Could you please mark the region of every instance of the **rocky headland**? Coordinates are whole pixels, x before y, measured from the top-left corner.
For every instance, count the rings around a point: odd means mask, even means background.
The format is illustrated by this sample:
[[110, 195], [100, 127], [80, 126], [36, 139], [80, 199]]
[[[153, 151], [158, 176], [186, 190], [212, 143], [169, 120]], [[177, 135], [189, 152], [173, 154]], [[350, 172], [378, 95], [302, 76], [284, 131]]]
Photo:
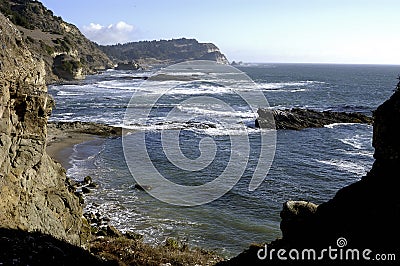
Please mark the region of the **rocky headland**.
[[153, 41], [145, 41], [105, 46], [101, 46], [87, 39], [75, 25], [66, 22], [60, 17], [56, 16], [39, 1], [31, 0], [0, 0], [0, 12], [15, 24], [30, 52], [43, 59], [45, 69], [47, 74], [45, 78], [47, 83], [84, 79], [86, 75], [92, 74], [114, 67], [119, 70], [136, 70], [149, 67], [153, 65], [163, 65], [176, 63], [189, 60], [210, 60], [225, 64], [229, 63], [226, 57], [217, 46], [211, 43], [200, 43], [194, 39], [180, 39]]
[[0, 0], [0, 11], [15, 24], [20, 33], [20, 35], [29, 51], [36, 56], [42, 58], [44, 62], [44, 67], [47, 74], [45, 78], [47, 83], [63, 80], [83, 79], [85, 75], [92, 74], [105, 69], [113, 67], [113, 64], [106, 54], [101, 51], [96, 44], [87, 39], [79, 30], [75, 25], [66, 22], [60, 17], [55, 16], [52, 11], [46, 8], [43, 4], [38, 1], [26, 0]]
[[314, 128], [323, 127], [327, 125], [338, 123], [356, 123], [373, 124], [373, 118], [359, 113], [334, 112], [332, 111], [317, 111], [309, 109], [303, 109], [297, 108], [281, 110], [275, 110], [260, 108], [258, 111], [258, 117], [254, 125], [259, 128], [271, 128], [271, 121], [274, 121], [276, 129], [300, 130], [307, 128]]
[[225, 55], [221, 53], [221, 52], [217, 46], [211, 43], [200, 43], [194, 39], [181, 38], [181, 39], [164, 40], [156, 41], [147, 41], [133, 42], [122, 44], [104, 46], [100, 46], [100, 49], [110, 57], [113, 61], [122, 65], [127, 64], [127, 62], [134, 62], [141, 66], [146, 67], [153, 65], [164, 65], [177, 63], [190, 60], [208, 60], [215, 61], [222, 64], [229, 64], [229, 63]]

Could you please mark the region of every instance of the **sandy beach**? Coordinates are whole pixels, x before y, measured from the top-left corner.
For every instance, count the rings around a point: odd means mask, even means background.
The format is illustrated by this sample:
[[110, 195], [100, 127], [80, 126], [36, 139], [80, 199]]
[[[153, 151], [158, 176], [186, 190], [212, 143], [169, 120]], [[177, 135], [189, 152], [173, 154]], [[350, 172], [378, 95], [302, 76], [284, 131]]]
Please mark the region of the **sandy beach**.
[[117, 136], [121, 134], [121, 129], [100, 124], [78, 122], [66, 123], [61, 122], [57, 123], [48, 123], [47, 146], [47, 153], [55, 160], [63, 165], [63, 167], [67, 169], [71, 167], [69, 160], [69, 158], [73, 151], [74, 145], [96, 139], [102, 137]]
[[[85, 134], [73, 132], [63, 132], [62, 130], [49, 130], [48, 134], [47, 143], [47, 147], [46, 149], [48, 154], [55, 160], [60, 163], [63, 167], [67, 169], [71, 167], [69, 160], [70, 155], [72, 154], [74, 145], [95, 139], [96, 137], [95, 135]], [[54, 133], [53, 131], [58, 131]]]

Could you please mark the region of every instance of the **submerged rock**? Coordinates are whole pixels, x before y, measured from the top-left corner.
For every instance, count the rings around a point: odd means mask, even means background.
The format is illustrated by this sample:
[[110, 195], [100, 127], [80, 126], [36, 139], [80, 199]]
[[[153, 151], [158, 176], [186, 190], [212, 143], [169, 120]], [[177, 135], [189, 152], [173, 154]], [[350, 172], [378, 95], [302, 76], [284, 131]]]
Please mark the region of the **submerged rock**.
[[86, 176], [83, 181], [82, 184], [84, 185], [88, 185], [92, 183], [92, 177], [90, 176]]
[[86, 187], [82, 187], [82, 191], [84, 194], [88, 194], [92, 192], [91, 191], [90, 189]]
[[148, 185], [141, 185], [136, 183], [135, 186], [134, 184], [135, 189], [143, 191], [147, 191], [152, 189], [152, 187]]

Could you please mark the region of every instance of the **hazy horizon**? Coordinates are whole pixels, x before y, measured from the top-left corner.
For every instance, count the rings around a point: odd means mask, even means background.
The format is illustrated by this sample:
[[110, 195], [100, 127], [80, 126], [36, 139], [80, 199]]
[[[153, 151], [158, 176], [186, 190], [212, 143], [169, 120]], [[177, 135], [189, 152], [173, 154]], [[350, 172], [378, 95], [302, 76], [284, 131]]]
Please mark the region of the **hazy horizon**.
[[374, 0], [333, 1], [329, 2], [312, 0], [306, 1], [285, 0], [281, 1], [263, 1], [259, 0], [247, 1], [236, 0], [230, 1], [216, 1], [206, 0], [182, 1], [178, 0], [166, 1], [137, 1], [121, 0], [100, 2], [91, 0], [83, 2], [76, 0], [65, 1], [49, 0], [40, 1], [48, 8], [68, 22], [74, 24], [91, 40], [99, 44], [114, 44], [134, 41], [187, 38], [193, 38], [201, 42], [211, 42], [218, 46], [230, 61], [239, 61], [255, 63], [297, 63], [350, 64], [381, 64], [396, 65], [400, 64], [400, 53], [397, 52], [400, 45], [400, 36], [396, 35], [398, 15], [397, 11], [400, 7], [400, 2], [394, 0], [372, 1]]

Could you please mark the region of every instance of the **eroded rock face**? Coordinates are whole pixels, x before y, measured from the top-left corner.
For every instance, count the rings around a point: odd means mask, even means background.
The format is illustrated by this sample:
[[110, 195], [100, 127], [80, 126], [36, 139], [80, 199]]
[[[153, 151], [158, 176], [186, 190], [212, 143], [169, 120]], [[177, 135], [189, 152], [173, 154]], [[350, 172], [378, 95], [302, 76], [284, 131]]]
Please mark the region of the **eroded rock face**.
[[77, 197], [70, 193], [65, 184], [66, 178], [65, 171], [60, 164], [55, 163], [46, 153], [47, 120], [53, 106], [53, 101], [47, 93], [47, 88], [45, 84], [45, 69], [43, 61], [33, 57], [26, 47], [19, 32], [13, 24], [0, 13], [0, 156], [0, 226], [4, 228], [43, 232], [77, 245], [83, 245], [81, 232], [82, 222], [82, 210]]
[[112, 66], [111, 60], [98, 48], [96, 44], [87, 39], [79, 30], [77, 27], [62, 20], [62, 18], [54, 15], [52, 11], [46, 8], [43, 4], [38, 1], [28, 0], [7, 0], [5, 1], [0, 1], [0, 10], [4, 15], [12, 20], [19, 30], [23, 33], [22, 36], [30, 52], [39, 56], [44, 59], [46, 72], [46, 79], [48, 83], [61, 80], [80, 79], [86, 75], [96, 73]]

